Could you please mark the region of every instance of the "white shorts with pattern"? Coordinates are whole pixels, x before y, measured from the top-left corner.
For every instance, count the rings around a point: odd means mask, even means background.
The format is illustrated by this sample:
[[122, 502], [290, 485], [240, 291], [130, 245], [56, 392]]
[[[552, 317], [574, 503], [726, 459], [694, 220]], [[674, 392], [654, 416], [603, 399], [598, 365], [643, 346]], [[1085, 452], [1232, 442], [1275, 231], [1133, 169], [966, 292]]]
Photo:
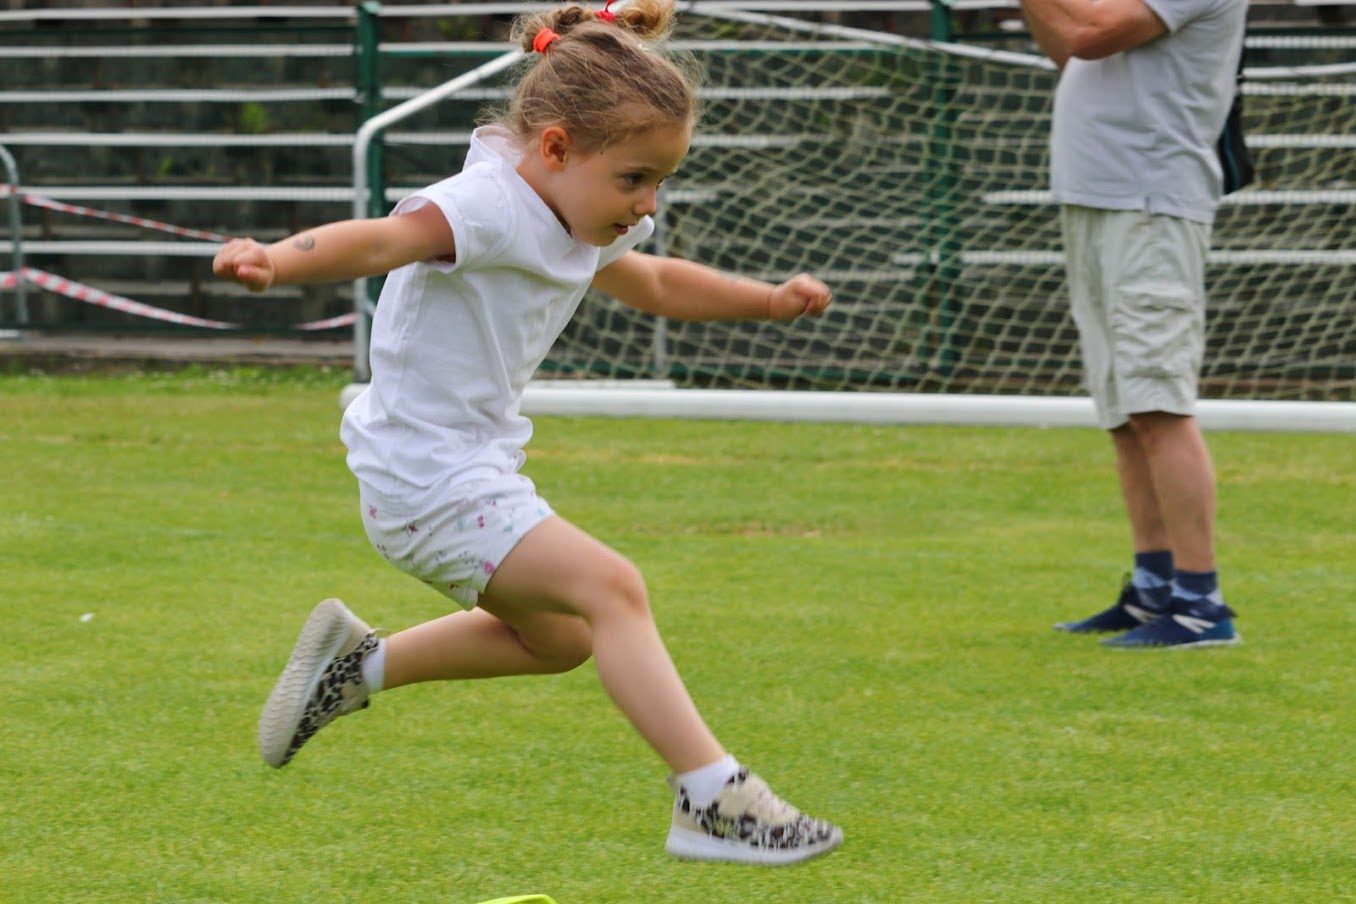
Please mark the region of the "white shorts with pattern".
[[1205, 310], [1204, 267], [1212, 230], [1209, 225], [1171, 216], [1135, 211], [1113, 211], [1066, 205], [1061, 210], [1071, 308], [1078, 328], [1086, 386], [1095, 403], [1100, 426], [1109, 430], [1126, 423], [1130, 414], [1159, 411], [1184, 415], [1194, 414], [1205, 340]]
[[359, 481], [364, 529], [376, 550], [399, 569], [439, 591], [465, 609], [475, 608], [491, 577], [507, 555], [528, 532], [554, 513], [547, 502], [538, 495], [531, 480], [520, 474], [509, 474], [494, 478], [436, 487], [417, 501], [389, 498]]

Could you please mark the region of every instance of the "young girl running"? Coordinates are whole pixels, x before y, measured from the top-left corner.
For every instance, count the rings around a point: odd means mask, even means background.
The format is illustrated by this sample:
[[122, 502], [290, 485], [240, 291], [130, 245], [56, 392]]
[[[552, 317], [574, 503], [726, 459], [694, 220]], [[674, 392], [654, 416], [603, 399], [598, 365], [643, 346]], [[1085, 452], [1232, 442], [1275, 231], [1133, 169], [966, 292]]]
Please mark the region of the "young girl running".
[[671, 769], [675, 803], [666, 851], [680, 857], [774, 864], [794, 862], [830, 851], [841, 842], [842, 831], [787, 804], [723, 748], [698, 713], [657, 632], [642, 578], [631, 561], [555, 514], [520, 470], [532, 426], [519, 412], [523, 389], [591, 285], [656, 316], [690, 319], [788, 319], [822, 313], [831, 297], [823, 283], [803, 274], [775, 286], [632, 250], [653, 232], [657, 189], [686, 156], [696, 115], [693, 84], [652, 45], [671, 25], [673, 0], [634, 0], [616, 14], [570, 6], [518, 19], [514, 36], [536, 55], [499, 124], [476, 130], [462, 173], [406, 197], [387, 218], [330, 223], [266, 247], [246, 238], [226, 244], [214, 260], [214, 273], [258, 291], [280, 284], [338, 280], [389, 273], [373, 322], [370, 384], [344, 415], [341, 432], [360, 491], [362, 520], [371, 542], [391, 563], [452, 599], [462, 610], [381, 639], [338, 600], [325, 600], [313, 610], [260, 716], [260, 753], [272, 767], [284, 766], [313, 734], [336, 718], [367, 706], [371, 694], [418, 682], [564, 672], [593, 657], [602, 683], [614, 702]]

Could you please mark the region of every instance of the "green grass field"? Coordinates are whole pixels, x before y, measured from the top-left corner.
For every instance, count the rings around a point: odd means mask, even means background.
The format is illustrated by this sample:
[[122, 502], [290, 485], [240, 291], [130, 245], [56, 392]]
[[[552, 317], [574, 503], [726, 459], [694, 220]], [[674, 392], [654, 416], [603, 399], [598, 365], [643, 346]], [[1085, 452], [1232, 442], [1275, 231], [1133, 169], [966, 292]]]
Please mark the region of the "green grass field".
[[0, 727], [0, 900], [8, 902], [477, 902], [503, 895], [545, 892], [562, 904], [625, 902], [964, 902], [1324, 902], [1351, 900], [1356, 883], [1356, 725], [1351, 664], [1356, 625], [1356, 443], [1350, 435], [1216, 434], [1222, 577], [1245, 643], [1236, 649], [1167, 653], [1120, 653], [1049, 630], [1052, 622], [1096, 610], [1114, 598], [1129, 553], [1106, 439], [1093, 430], [974, 429], [540, 418], [527, 470], [559, 511], [633, 558], [647, 576], [661, 629], [705, 716], [728, 746], [799, 805], [842, 823], [848, 839], [837, 854], [796, 867], [772, 869], [675, 862], [661, 852], [670, 803], [662, 766], [609, 705], [590, 665], [564, 676], [406, 687], [324, 731], [283, 771], [263, 766], [254, 747], [255, 718], [309, 608], [336, 594], [372, 623], [395, 629], [444, 613], [445, 600], [386, 565], [366, 543], [337, 431], [339, 374], [242, 372], [129, 377], [0, 377], [0, 621], [7, 635]]

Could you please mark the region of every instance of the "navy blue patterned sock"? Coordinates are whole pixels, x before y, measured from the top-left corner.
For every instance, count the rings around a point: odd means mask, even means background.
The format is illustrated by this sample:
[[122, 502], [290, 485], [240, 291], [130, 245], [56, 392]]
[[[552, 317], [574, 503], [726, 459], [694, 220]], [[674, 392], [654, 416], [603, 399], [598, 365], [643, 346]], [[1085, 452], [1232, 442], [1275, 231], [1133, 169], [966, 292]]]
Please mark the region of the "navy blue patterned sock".
[[1138, 592], [1142, 603], [1147, 607], [1160, 610], [1165, 608], [1172, 594], [1173, 562], [1171, 550], [1152, 550], [1154, 551], [1137, 552], [1134, 557], [1135, 564], [1131, 582]]
[[1223, 599], [1218, 586], [1217, 571], [1199, 572], [1176, 570], [1173, 575], [1172, 590], [1173, 597], [1180, 598], [1192, 604], [1193, 608], [1199, 607], [1207, 610], [1223, 604]]

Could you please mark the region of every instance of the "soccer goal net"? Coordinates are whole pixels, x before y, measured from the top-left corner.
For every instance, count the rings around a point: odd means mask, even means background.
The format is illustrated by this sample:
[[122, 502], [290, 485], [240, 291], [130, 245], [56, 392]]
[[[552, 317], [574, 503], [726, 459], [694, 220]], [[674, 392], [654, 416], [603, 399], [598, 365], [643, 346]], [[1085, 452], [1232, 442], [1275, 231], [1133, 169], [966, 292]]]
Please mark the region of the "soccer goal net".
[[[1057, 209], [1048, 196], [1048, 139], [1056, 70], [1038, 54], [926, 43], [897, 35], [697, 5], [682, 15], [674, 46], [692, 55], [705, 73], [702, 122], [688, 159], [664, 188], [651, 250], [774, 281], [805, 270], [830, 282], [836, 301], [824, 317], [787, 324], [660, 321], [591, 293], [538, 374], [560, 380], [664, 380], [691, 389], [852, 391], [854, 397], [1024, 397], [1060, 405], [1084, 399], [1075, 329], [1068, 311]], [[1201, 395], [1208, 400], [1339, 401], [1347, 419], [1356, 396], [1356, 122], [1356, 41], [1328, 38], [1281, 38], [1279, 45], [1249, 44], [1244, 120], [1260, 178], [1225, 201], [1218, 218], [1207, 272], [1210, 312]], [[417, 138], [420, 129], [468, 129], [475, 109], [502, 99], [516, 73], [503, 71], [401, 126], [409, 146], [393, 135], [386, 149], [394, 187], [418, 183], [409, 170], [419, 143], [443, 156], [425, 172], [448, 166], [445, 141]]]
[[[687, 162], [665, 188], [655, 250], [774, 281], [807, 270], [831, 284], [837, 301], [824, 318], [788, 324], [658, 322], [605, 298], [591, 296], [545, 366], [543, 376], [670, 379], [683, 386], [1042, 395], [1080, 395], [1080, 363], [1065, 294], [1057, 210], [1046, 194], [1050, 108], [1057, 73], [1037, 56], [929, 45], [892, 36], [745, 14], [710, 16], [685, 14], [678, 37], [705, 69], [704, 120]], [[1210, 326], [1201, 395], [1214, 398], [1351, 400], [1356, 397], [1356, 107], [1356, 65], [1253, 69], [1246, 84], [1246, 123], [1260, 175], [1257, 184], [1229, 198], [1220, 213], [1208, 267]]]

